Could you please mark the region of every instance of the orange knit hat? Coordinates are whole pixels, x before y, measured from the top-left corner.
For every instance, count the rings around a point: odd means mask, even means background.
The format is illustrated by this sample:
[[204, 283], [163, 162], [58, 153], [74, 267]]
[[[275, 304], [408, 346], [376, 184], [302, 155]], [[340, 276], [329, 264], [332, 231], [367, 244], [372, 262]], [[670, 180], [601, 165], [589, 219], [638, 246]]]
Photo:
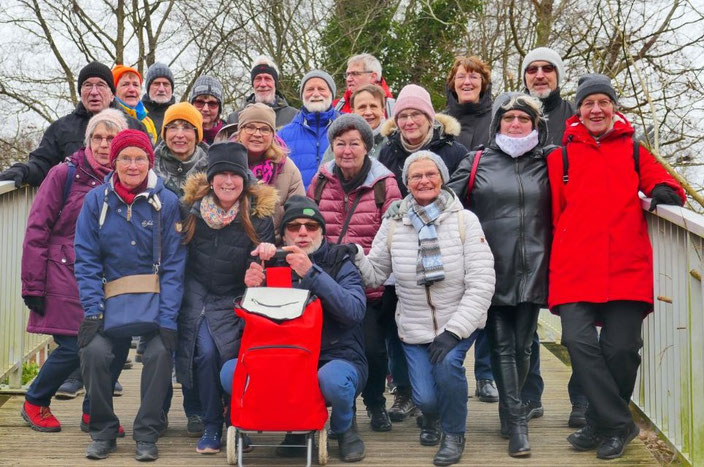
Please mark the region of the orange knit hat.
[[119, 64], [112, 68], [113, 79], [116, 87], [117, 87], [119, 81], [122, 76], [126, 73], [132, 73], [136, 74], [138, 78], [141, 86], [143, 80], [141, 75], [138, 70], [132, 67], [127, 66]]
[[168, 124], [176, 120], [182, 120], [188, 122], [196, 128], [197, 138], [196, 143], [200, 143], [203, 138], [203, 131], [202, 114], [191, 104], [187, 102], [179, 102], [168, 107], [165, 113], [161, 131], [162, 139], [165, 139], [165, 129]]

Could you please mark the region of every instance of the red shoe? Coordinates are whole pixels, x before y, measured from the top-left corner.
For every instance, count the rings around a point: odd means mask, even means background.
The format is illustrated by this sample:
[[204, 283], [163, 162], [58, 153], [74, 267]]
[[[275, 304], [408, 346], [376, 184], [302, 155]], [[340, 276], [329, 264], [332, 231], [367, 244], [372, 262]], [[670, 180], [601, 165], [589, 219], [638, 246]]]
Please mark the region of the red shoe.
[[32, 429], [42, 432], [57, 432], [61, 431], [61, 424], [52, 413], [48, 406], [44, 407], [32, 404], [25, 400], [21, 410], [21, 415], [25, 421], [29, 424]]
[[[80, 428], [82, 432], [88, 433], [89, 431], [90, 415], [85, 413], [82, 416], [80, 424]], [[117, 437], [121, 438], [125, 437], [125, 431], [122, 425], [119, 425]]]

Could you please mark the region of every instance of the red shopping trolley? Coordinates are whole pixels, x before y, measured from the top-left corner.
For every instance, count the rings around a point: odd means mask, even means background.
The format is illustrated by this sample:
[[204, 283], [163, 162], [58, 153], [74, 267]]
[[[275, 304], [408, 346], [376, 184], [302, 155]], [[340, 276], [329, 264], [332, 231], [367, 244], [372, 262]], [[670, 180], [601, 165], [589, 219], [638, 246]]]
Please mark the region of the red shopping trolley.
[[328, 417], [326, 405], [318, 384], [317, 372], [320, 350], [323, 315], [320, 300], [307, 290], [292, 288], [291, 270], [288, 266], [266, 268], [266, 287], [248, 288], [234, 312], [245, 321], [245, 325], [233, 380], [231, 400], [231, 424], [227, 432], [227, 463], [242, 465], [243, 437], [246, 433], [280, 432], [305, 435], [307, 454], [307, 465], [311, 466], [315, 432], [319, 432], [318, 459], [320, 465], [327, 464], [327, 434], [324, 427]]

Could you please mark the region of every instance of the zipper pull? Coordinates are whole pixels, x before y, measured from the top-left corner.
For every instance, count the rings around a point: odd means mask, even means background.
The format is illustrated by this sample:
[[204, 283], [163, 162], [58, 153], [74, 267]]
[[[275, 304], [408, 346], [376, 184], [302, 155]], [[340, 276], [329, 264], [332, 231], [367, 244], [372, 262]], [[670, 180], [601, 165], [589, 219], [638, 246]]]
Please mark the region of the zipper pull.
[[127, 214], [126, 218], [128, 222], [131, 221], [132, 211], [132, 204], [128, 204]]

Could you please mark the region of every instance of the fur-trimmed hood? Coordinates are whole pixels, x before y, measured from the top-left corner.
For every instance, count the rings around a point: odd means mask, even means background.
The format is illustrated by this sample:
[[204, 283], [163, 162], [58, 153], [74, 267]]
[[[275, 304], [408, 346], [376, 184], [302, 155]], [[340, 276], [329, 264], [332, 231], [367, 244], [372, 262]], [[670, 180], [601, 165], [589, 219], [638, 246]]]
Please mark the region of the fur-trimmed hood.
[[[440, 128], [440, 136], [445, 135], [449, 135], [456, 137], [460, 134], [461, 126], [458, 120], [451, 116], [444, 114], [435, 114], [435, 119], [433, 123], [433, 128]], [[389, 118], [382, 124], [380, 132], [383, 136], [388, 137], [398, 130], [395, 120], [393, 118]]]
[[[262, 218], [273, 216], [278, 197], [277, 191], [274, 187], [261, 183], [254, 184], [254, 191], [252, 199], [251, 215]], [[210, 192], [210, 184], [207, 179], [206, 173], [202, 172], [198, 172], [188, 177], [184, 187], [184, 195], [181, 200], [183, 204], [190, 207], [196, 202], [201, 200], [206, 194]]]

